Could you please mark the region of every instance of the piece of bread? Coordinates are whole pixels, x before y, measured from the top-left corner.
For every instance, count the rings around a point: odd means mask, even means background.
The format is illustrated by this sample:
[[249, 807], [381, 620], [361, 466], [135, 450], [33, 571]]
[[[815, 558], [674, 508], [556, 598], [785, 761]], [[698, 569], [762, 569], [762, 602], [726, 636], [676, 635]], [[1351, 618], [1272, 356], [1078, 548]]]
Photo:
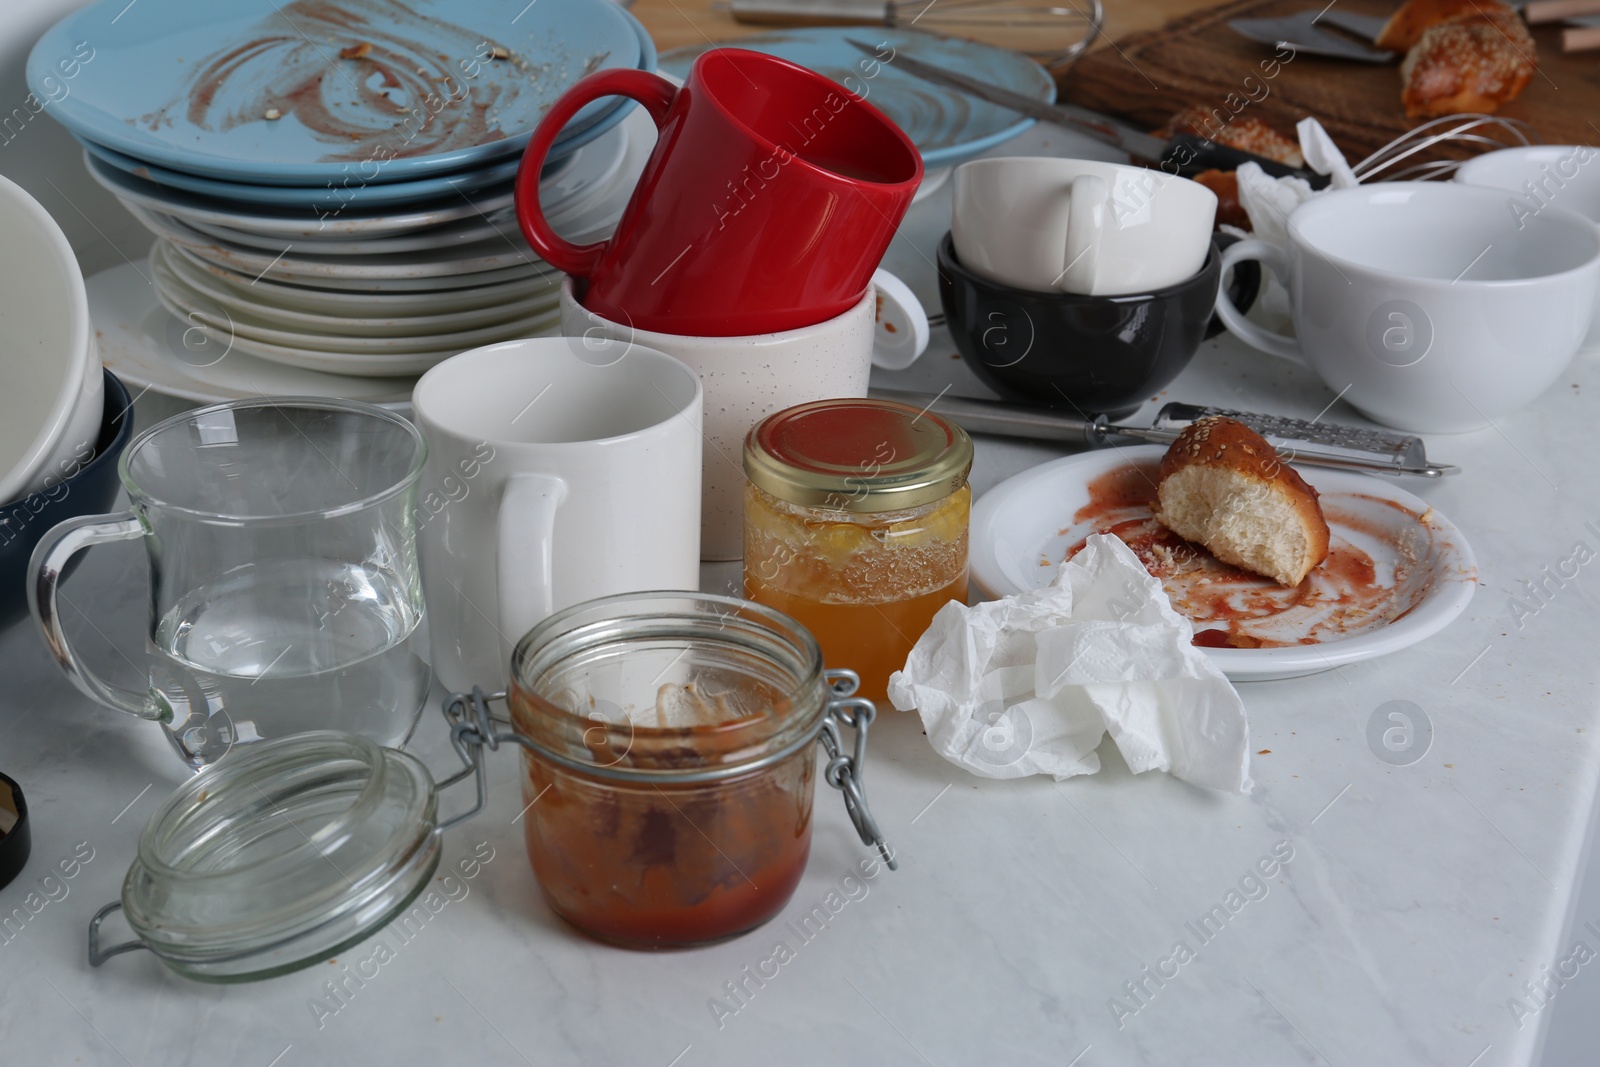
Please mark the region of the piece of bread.
[[1285, 586], [1295, 587], [1329, 554], [1329, 533], [1315, 492], [1277, 453], [1265, 439], [1237, 420], [1215, 416], [1194, 421], [1172, 444], [1161, 462], [1155, 518], [1179, 536], [1202, 545], [1222, 561], [1271, 578]]
[[1305, 165], [1297, 142], [1282, 134], [1255, 115], [1236, 115], [1221, 107], [1209, 110], [1203, 106], [1193, 105], [1177, 111], [1157, 134], [1167, 138], [1183, 133], [1212, 140], [1217, 143], [1298, 168]]
[[1239, 199], [1237, 172], [1209, 169], [1194, 175], [1191, 179], [1211, 190], [1218, 198], [1215, 220], [1216, 226], [1231, 225], [1247, 231], [1252, 230], [1252, 224]]
[[1434, 25], [1464, 17], [1475, 18], [1484, 10], [1501, 5], [1500, 0], [1407, 0], [1388, 20], [1374, 40], [1375, 46], [1381, 49], [1404, 53], [1410, 50], [1418, 41], [1425, 30]]
[[1409, 118], [1423, 118], [1470, 112], [1491, 113], [1520, 94], [1535, 73], [1535, 43], [1517, 13], [1502, 4], [1484, 4], [1481, 15], [1438, 23], [1424, 30], [1401, 64], [1402, 102]]

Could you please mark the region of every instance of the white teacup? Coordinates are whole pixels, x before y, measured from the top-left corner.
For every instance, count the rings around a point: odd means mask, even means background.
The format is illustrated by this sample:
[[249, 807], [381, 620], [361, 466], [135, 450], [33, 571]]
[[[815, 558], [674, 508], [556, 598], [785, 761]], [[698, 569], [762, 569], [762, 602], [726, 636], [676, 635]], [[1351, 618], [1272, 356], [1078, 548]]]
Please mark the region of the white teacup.
[[1552, 384], [1567, 366], [1587, 331], [1600, 282], [1600, 228], [1576, 213], [1553, 207], [1520, 221], [1507, 211], [1503, 192], [1448, 183], [1398, 181], [1329, 192], [1303, 203], [1288, 219], [1288, 253], [1258, 240], [1240, 241], [1223, 252], [1223, 269], [1254, 258], [1269, 266], [1288, 289], [1296, 338], [1275, 334], [1247, 321], [1222, 293], [1216, 309], [1230, 331], [1255, 348], [1311, 366], [1329, 387], [1377, 422], [1415, 432], [1469, 431], [1527, 404]]
[[1179, 283], [1199, 272], [1209, 251], [1217, 204], [1216, 194], [1196, 182], [1159, 171], [1097, 161], [1035, 157], [1007, 157], [970, 161], [954, 171], [952, 231], [957, 257], [964, 267], [994, 282], [1037, 292], [1059, 291], [1083, 295], [1118, 295], [1153, 291]]
[[[687, 336], [640, 330], [604, 318], [578, 304], [570, 276], [563, 284], [561, 298], [562, 330], [580, 353], [599, 343], [633, 343], [666, 352], [685, 362], [700, 377], [705, 393], [705, 424], [701, 550], [706, 560], [737, 560], [743, 553], [743, 441], [750, 428], [769, 413], [800, 403], [829, 398], [865, 396], [873, 360], [877, 291], [871, 287], [852, 310], [811, 327], [755, 336]], [[923, 318], [922, 341], [926, 342], [926, 322]]]
[[504, 685], [514, 642], [554, 611], [594, 598], [624, 592], [698, 588], [703, 394], [695, 374], [677, 359], [638, 344], [594, 338], [580, 354], [565, 337], [507, 341], [462, 353], [435, 366], [416, 383], [412, 407], [429, 449], [415, 510], [435, 673], [449, 690]]
[[[1459, 183], [1500, 189], [1506, 191], [1505, 208], [1519, 223], [1552, 206], [1574, 211], [1600, 224], [1600, 149], [1586, 145], [1536, 145], [1498, 150], [1462, 162], [1453, 179]], [[1590, 327], [1589, 343], [1600, 341], [1600, 313]]]
[[1519, 222], [1537, 215], [1548, 205], [1577, 212], [1600, 224], [1600, 149], [1585, 145], [1537, 145], [1505, 149], [1483, 154], [1461, 163], [1453, 179], [1458, 183], [1501, 189], [1513, 194], [1504, 201], [1505, 209]]

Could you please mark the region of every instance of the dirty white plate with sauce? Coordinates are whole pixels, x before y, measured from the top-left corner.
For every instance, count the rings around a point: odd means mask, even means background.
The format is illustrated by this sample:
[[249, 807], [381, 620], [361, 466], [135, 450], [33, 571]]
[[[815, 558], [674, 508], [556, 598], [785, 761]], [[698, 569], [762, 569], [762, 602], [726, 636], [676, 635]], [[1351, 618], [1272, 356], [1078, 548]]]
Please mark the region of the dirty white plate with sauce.
[[1225, 564], [1161, 527], [1151, 515], [1161, 444], [1082, 453], [1043, 464], [1001, 483], [978, 500], [972, 515], [970, 550], [972, 583], [986, 600], [1044, 587], [1090, 534], [1111, 533], [1123, 538], [1164, 586], [1176, 611], [1192, 620], [1200, 643], [1229, 678], [1236, 681], [1292, 678], [1399, 651], [1434, 635], [1462, 613], [1475, 591], [1477, 571], [1472, 551], [1460, 531], [1435, 509], [1388, 478], [1309, 467], [1295, 468], [1318, 491], [1331, 534], [1330, 557], [1293, 590]]

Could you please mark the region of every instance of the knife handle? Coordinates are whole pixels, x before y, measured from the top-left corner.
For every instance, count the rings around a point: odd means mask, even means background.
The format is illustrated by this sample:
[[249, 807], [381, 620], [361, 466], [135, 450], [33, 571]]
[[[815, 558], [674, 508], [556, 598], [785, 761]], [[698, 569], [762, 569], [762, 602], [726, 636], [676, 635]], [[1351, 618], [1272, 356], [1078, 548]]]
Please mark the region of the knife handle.
[[1275, 177], [1293, 176], [1305, 180], [1315, 189], [1323, 189], [1331, 182], [1329, 177], [1304, 168], [1297, 168], [1229, 146], [1224, 145], [1195, 134], [1179, 133], [1168, 142], [1164, 156], [1159, 162], [1163, 169], [1188, 177], [1208, 169], [1233, 170], [1245, 162], [1255, 162], [1269, 175]]
[[890, 11], [886, 3], [872, 0], [729, 0], [725, 4], [713, 5], [729, 12], [735, 21], [746, 24], [788, 27], [805, 26], [886, 25]]
[[1079, 446], [1097, 447], [1104, 443], [1104, 416], [1091, 420], [1049, 409], [943, 394], [934, 395], [873, 387], [868, 392], [872, 397], [899, 402], [931, 411], [954, 421], [967, 431], [1001, 436], [1065, 442]]

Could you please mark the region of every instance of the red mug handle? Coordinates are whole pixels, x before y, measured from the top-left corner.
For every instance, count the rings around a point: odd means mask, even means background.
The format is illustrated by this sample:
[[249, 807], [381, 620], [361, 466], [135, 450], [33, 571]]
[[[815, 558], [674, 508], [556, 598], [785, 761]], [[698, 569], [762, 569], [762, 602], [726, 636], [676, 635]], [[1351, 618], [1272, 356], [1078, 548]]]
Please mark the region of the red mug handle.
[[626, 96], [642, 104], [660, 129], [679, 88], [658, 75], [638, 69], [614, 69], [597, 72], [580, 79], [552, 107], [539, 124], [526, 148], [515, 180], [514, 201], [518, 223], [529, 245], [547, 262], [567, 274], [586, 278], [596, 265], [608, 242], [603, 240], [580, 247], [558, 236], [545, 219], [539, 201], [540, 175], [550, 148], [571, 118], [593, 100], [612, 95]]

